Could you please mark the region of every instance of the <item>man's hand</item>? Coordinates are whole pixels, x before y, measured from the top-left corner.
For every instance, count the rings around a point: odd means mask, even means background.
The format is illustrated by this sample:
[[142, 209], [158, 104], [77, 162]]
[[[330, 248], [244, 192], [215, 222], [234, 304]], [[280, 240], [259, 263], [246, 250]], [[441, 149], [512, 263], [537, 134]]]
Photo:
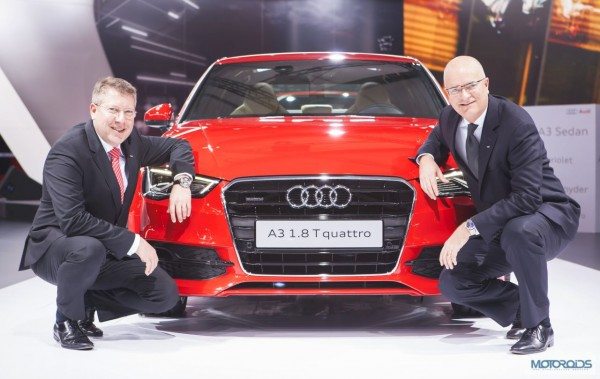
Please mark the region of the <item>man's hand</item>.
[[171, 190], [169, 203], [169, 207], [167, 212], [170, 214], [171, 220], [174, 223], [178, 221], [181, 223], [182, 222], [191, 215], [191, 190], [188, 188], [184, 188], [178, 184], [174, 184]]
[[151, 274], [158, 265], [158, 257], [155, 250], [145, 239], [140, 237], [140, 241], [139, 246], [137, 252], [136, 252], [142, 262], [144, 262], [146, 265], [145, 273], [147, 276]]
[[466, 223], [462, 223], [453, 233], [447, 240], [444, 245], [440, 253], [439, 261], [441, 266], [444, 266], [448, 269], [453, 269], [457, 264], [457, 255], [461, 248], [465, 245], [468, 240], [470, 236], [470, 232], [466, 227]]
[[444, 177], [442, 172], [431, 155], [425, 154], [420, 157], [419, 162], [419, 178], [421, 187], [426, 194], [433, 200], [435, 200], [439, 194], [436, 178], [439, 178], [442, 182], [446, 183], [449, 181]]

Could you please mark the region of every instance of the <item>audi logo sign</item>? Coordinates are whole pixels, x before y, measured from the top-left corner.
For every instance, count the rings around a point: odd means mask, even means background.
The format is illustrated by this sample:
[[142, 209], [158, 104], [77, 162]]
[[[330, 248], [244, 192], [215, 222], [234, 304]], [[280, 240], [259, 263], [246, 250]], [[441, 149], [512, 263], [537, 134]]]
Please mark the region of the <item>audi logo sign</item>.
[[307, 186], [297, 185], [287, 189], [286, 197], [288, 204], [294, 209], [307, 208], [313, 209], [316, 208], [331, 208], [333, 207], [342, 209], [346, 207], [350, 204], [352, 197], [350, 189], [342, 185], [337, 185], [333, 186], [327, 185], [320, 186], [312, 185]]

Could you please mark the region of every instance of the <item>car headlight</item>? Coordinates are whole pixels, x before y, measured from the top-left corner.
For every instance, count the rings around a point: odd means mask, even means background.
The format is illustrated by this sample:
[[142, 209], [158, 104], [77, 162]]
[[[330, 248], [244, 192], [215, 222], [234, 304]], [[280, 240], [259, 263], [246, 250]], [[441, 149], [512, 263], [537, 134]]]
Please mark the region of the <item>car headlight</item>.
[[[146, 167], [145, 169], [143, 187], [142, 185], [143, 196], [155, 200], [160, 200], [169, 198], [170, 192], [173, 185], [173, 175], [170, 169], [155, 167]], [[218, 179], [197, 175], [196, 174], [190, 188], [193, 199], [203, 197], [215, 187], [219, 183]]]
[[439, 194], [439, 197], [471, 196], [468, 185], [461, 170], [452, 170], [444, 173], [444, 177], [448, 180], [448, 183], [443, 183], [438, 178], [437, 182]]

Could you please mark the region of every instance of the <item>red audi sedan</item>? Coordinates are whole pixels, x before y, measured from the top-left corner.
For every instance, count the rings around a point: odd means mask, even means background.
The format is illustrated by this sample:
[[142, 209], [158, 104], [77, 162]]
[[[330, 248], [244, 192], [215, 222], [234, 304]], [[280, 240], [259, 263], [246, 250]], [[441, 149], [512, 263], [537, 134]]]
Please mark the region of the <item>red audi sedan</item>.
[[149, 126], [168, 129], [164, 135], [188, 140], [194, 150], [197, 174], [192, 185], [192, 217], [183, 223], [171, 223], [166, 212], [172, 177], [168, 167], [145, 167], [129, 218], [129, 227], [155, 245], [163, 268], [176, 280], [181, 296], [286, 295], [403, 295], [425, 296], [438, 294], [439, 252], [445, 240], [474, 210], [462, 175], [452, 160], [443, 168], [451, 183], [441, 186], [441, 197], [434, 202], [425, 196], [419, 186], [418, 167], [414, 162], [415, 153], [435, 124], [446, 99], [430, 72], [416, 59], [400, 56], [354, 53], [284, 53], [223, 58], [215, 62], [198, 81], [176, 118], [170, 104], [161, 104], [147, 111], [144, 119]]

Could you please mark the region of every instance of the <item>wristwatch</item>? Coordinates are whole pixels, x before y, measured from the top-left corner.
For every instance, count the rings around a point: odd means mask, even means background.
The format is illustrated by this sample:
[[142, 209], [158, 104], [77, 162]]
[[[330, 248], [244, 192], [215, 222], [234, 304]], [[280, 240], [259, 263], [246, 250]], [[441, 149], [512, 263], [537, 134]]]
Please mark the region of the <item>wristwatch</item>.
[[189, 189], [192, 183], [192, 178], [188, 175], [181, 175], [180, 177], [173, 181], [175, 182], [172, 183], [177, 184], [184, 188]]
[[468, 219], [466, 222], [466, 228], [468, 229], [470, 236], [479, 235], [479, 233], [474, 223], [471, 219]]

